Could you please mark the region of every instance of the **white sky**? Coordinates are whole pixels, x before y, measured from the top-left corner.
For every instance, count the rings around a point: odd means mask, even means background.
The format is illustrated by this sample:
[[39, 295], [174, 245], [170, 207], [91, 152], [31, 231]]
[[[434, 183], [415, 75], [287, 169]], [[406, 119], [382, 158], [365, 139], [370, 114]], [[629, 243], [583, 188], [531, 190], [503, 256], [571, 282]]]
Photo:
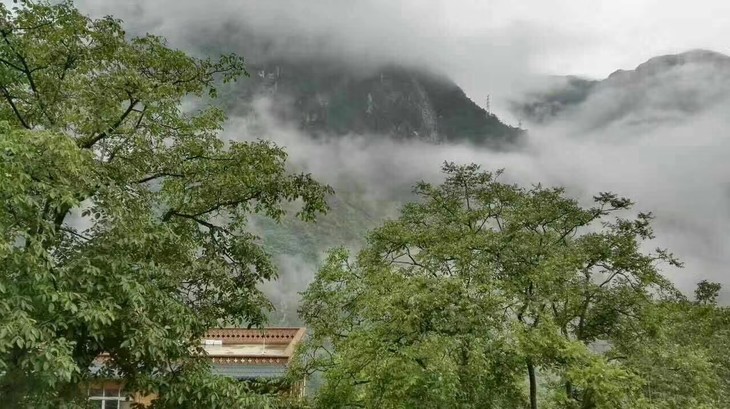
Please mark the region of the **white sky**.
[[[631, 69], [652, 57], [700, 48], [730, 54], [730, 0], [399, 0], [76, 0], [82, 9], [94, 15], [112, 14], [125, 20], [131, 32], [147, 31], [168, 37], [173, 46], [199, 48], [214, 39], [222, 41], [217, 44], [245, 56], [251, 55], [251, 42], [236, 28], [241, 27], [278, 40], [275, 48], [283, 55], [333, 56], [357, 65], [400, 62], [443, 70], [476, 102], [483, 105], [487, 94], [491, 96], [493, 111], [509, 124], [517, 124], [504, 107], [541, 74], [580, 75], [601, 79], [617, 69]], [[352, 173], [365, 180], [390, 180], [394, 174], [407, 181], [435, 174], [444, 159], [483, 164], [490, 169], [505, 167], [520, 181], [564, 185], [576, 192], [614, 191], [636, 199], [640, 209], [656, 211], [660, 245], [669, 247], [687, 262], [687, 276], [671, 275], [687, 291], [703, 277], [725, 283], [724, 301], [730, 300], [730, 283], [727, 274], [730, 221], [730, 176], [729, 97], [717, 102], [716, 94], [729, 95], [730, 81], [720, 91], [716, 80], [727, 76], [676, 71], [639, 93], [645, 98], [630, 120], [595, 129], [588, 125], [594, 118], [621, 111], [637, 90], [616, 90], [598, 95], [570, 122], [557, 127], [531, 128], [531, 151], [505, 155], [464, 146], [404, 145], [389, 140], [385, 146], [350, 146], [350, 139], [339, 140], [332, 146], [313, 141], [282, 125], [273, 123], [271, 132], [288, 150], [294, 163], [303, 164], [318, 177]], [[667, 101], [677, 100], [679, 95], [706, 102], [707, 107], [692, 115], [677, 112]], [[655, 121], [656, 117], [685, 115], [675, 121]]]
[[[531, 86], [535, 74], [578, 75], [601, 79], [617, 69], [632, 69], [651, 57], [702, 48], [730, 54], [730, 0], [324, 0], [76, 0], [81, 9], [94, 15], [112, 14], [123, 19], [131, 30], [148, 31], [168, 37], [173, 44], [181, 47], [198, 42], [206, 35], [231, 35], [219, 31], [224, 23], [285, 39], [284, 54], [309, 53], [298, 45], [292, 46], [291, 39], [324, 38], [327, 44], [324, 51], [352, 61], [397, 61], [429, 66], [444, 71], [458, 83], [475, 102], [483, 106], [487, 95], [491, 95], [493, 111], [512, 124], [517, 124], [506, 108], [507, 102]], [[232, 51], [248, 55], [246, 41], [233, 39]]]
[[164, 31], [177, 22], [210, 24], [223, 18], [237, 18], [250, 24], [260, 15], [260, 21], [267, 21], [273, 16], [295, 30], [309, 34], [327, 30], [336, 32], [349, 29], [366, 44], [370, 40], [382, 40], [379, 25], [399, 25], [407, 27], [399, 34], [424, 39], [423, 48], [429, 48], [428, 39], [458, 47], [461, 42], [481, 42], [489, 39], [505, 47], [522, 45], [525, 41], [538, 45], [529, 49], [531, 66], [538, 71], [559, 74], [578, 74], [602, 78], [618, 68], [632, 68], [653, 56], [696, 48], [705, 48], [730, 54], [730, 1], [722, 0], [401, 0], [207, 0], [157, 0], [153, 2], [137, 0], [119, 2], [108, 0], [78, 0], [80, 7], [96, 14], [115, 14], [134, 25], [140, 17], [153, 22]]
[[[716, 0], [530, 0], [524, 1], [502, 0], [435, 0], [434, 15], [445, 30], [452, 30], [460, 36], [481, 36], [496, 28], [505, 28], [511, 25], [525, 25], [539, 28], [534, 34], [554, 35], [558, 34], [564, 42], [548, 45], [533, 56], [532, 63], [540, 71], [558, 74], [579, 74], [602, 78], [618, 68], [632, 68], [651, 57], [662, 54], [679, 52], [695, 48], [705, 48], [730, 54], [730, 1]], [[406, 0], [416, 7], [428, 7], [424, 1]]]

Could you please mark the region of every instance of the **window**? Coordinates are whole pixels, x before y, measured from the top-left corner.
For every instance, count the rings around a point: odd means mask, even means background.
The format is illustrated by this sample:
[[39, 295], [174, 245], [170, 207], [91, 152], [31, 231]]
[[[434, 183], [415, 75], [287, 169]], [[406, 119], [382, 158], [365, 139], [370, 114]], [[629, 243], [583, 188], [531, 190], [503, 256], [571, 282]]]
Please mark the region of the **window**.
[[125, 394], [119, 384], [106, 384], [104, 385], [95, 385], [89, 389], [89, 399], [91, 404], [91, 408], [96, 409], [128, 409], [130, 404], [129, 399]]

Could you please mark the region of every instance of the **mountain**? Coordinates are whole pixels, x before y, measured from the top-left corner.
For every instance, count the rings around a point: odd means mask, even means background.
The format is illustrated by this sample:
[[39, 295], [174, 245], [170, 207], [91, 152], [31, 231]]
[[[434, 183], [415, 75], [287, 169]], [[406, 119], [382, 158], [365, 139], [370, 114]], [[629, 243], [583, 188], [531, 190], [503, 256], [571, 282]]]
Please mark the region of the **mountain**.
[[[301, 58], [285, 60], [266, 58], [265, 62], [247, 61], [247, 69], [250, 76], [220, 90], [219, 100], [230, 117], [248, 118], [249, 136], [266, 137], [279, 129], [269, 129], [267, 122], [259, 132], [256, 118], [262, 108], [261, 100], [266, 99], [265, 109], [288, 128], [294, 126], [307, 137], [325, 142], [348, 135], [361, 135], [367, 138], [382, 138], [400, 141], [417, 140], [435, 144], [467, 143], [495, 150], [507, 150], [519, 147], [525, 131], [505, 124], [473, 102], [458, 85], [446, 77], [422, 70], [400, 66], [391, 66], [359, 68], [345, 63]], [[328, 200], [331, 210], [327, 215], [319, 217], [316, 224], [305, 223], [287, 215], [279, 224], [261, 216], [252, 218], [250, 226], [277, 263], [281, 272], [279, 282], [263, 286], [276, 308], [269, 318], [274, 325], [297, 325], [296, 311], [298, 295], [311, 280], [325, 251], [336, 246], [358, 247], [362, 245], [367, 231], [381, 224], [388, 217], [393, 217], [403, 202], [413, 199], [408, 189], [419, 181], [417, 177], [403, 186], [394, 186], [395, 181], [387, 180], [388, 192], [376, 199], [370, 192], [372, 186], [358, 185], [366, 182], [354, 180], [335, 187], [336, 194]]]
[[566, 76], [564, 77], [554, 77], [550, 78], [551, 86], [544, 90], [537, 91], [533, 91], [519, 100], [511, 103], [511, 111], [517, 116], [533, 123], [545, 123], [555, 118], [565, 111], [582, 103], [587, 99], [593, 90], [600, 81], [586, 79], [574, 76]]
[[730, 56], [725, 55], [714, 51], [699, 49], [677, 54], [660, 56], [652, 58], [636, 67], [636, 69], [627, 71], [623, 70], [618, 70], [609, 75], [605, 81], [610, 83], [623, 84], [637, 83], [648, 80], [676, 68], [695, 66], [708, 66], [719, 69], [726, 70], [730, 69]]
[[250, 77], [229, 90], [223, 97], [230, 115], [247, 115], [253, 108], [252, 102], [258, 97], [270, 97], [275, 115], [281, 120], [298, 125], [299, 129], [313, 136], [357, 134], [401, 139], [418, 139], [436, 143], [451, 143], [468, 142], [496, 149], [507, 149], [519, 144], [523, 134], [522, 130], [504, 124], [494, 115], [487, 112], [469, 99], [460, 87], [445, 77], [416, 69], [394, 66], [363, 70], [354, 69], [346, 64], [301, 60], [295, 62], [280, 60], [248, 64]]
[[600, 127], [620, 120], [657, 122], [671, 120], [699, 112], [730, 96], [730, 57], [720, 53], [704, 50], [694, 50], [683, 53], [652, 58], [631, 70], [617, 70], [601, 81], [569, 76], [553, 78], [552, 85], [544, 89], [531, 92], [512, 104], [513, 113], [529, 122], [544, 124], [559, 119], [571, 120], [579, 110], [583, 118], [588, 117], [592, 126]]

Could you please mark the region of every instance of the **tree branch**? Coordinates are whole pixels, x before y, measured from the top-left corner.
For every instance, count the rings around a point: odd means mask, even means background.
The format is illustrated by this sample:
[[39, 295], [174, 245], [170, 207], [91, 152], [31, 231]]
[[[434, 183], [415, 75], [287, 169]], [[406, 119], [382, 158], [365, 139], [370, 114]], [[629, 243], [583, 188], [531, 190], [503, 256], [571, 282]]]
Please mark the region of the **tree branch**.
[[14, 69], [18, 71], [23, 72], [23, 71], [22, 67], [20, 67], [11, 62], [5, 59], [1, 58], [0, 59], [0, 63], [2, 63], [9, 66]]
[[14, 102], [12, 97], [9, 92], [5, 87], [0, 88], [2, 92], [4, 97], [11, 107], [15, 114], [15, 115], [21, 123], [23, 127], [27, 129], [31, 129], [30, 125], [27, 123], [20, 113], [17, 107]]
[[112, 132], [118, 128], [130, 114], [132, 112], [139, 101], [138, 99], [131, 99], [128, 107], [122, 115], [107, 131], [100, 133], [100, 134], [85, 141], [83, 139], [79, 141], [79, 147], [86, 149], [93, 147], [96, 143], [105, 138]]
[[169, 209], [163, 216], [161, 221], [165, 222], [169, 221], [173, 216], [182, 218], [192, 220], [203, 226], [204, 226], [211, 230], [218, 230], [231, 234], [233, 233], [231, 231], [224, 227], [213, 224], [207, 221], [203, 220], [196, 216], [177, 212], [173, 209]]
[[173, 173], [163, 172], [159, 172], [161, 173], [154, 174], [143, 178], [133, 182], [133, 183], [140, 184], [144, 183], [163, 177], [176, 177], [181, 178], [185, 176], [184, 174]]
[[8, 36], [11, 32], [4, 30], [0, 30], [0, 34], [10, 49], [18, 58], [22, 66], [20, 72], [24, 73], [29, 83], [29, 85], [38, 103], [42, 113], [44, 114], [51, 124], [54, 124], [55, 122], [48, 113], [42, 99], [32, 75], [33, 70], [30, 69], [24, 56], [15, 49]]
[[77, 232], [72, 229], [61, 227], [60, 230], [71, 234], [86, 241], [90, 241], [92, 239]]

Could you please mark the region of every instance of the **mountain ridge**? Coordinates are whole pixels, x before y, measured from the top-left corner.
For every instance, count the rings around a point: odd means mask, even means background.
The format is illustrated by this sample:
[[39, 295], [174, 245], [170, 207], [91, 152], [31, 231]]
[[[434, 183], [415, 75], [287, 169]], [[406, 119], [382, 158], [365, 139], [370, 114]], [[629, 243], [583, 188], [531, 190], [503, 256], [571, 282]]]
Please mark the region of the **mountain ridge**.
[[313, 137], [328, 135], [339, 136], [353, 134], [395, 138], [400, 140], [415, 139], [435, 143], [456, 143], [467, 142], [499, 150], [517, 147], [524, 138], [523, 130], [505, 124], [495, 115], [486, 111], [471, 100], [458, 85], [446, 77], [423, 70], [393, 65], [363, 72], [352, 72], [346, 65], [330, 64], [314, 61], [296, 61], [270, 60], [265, 63], [249, 63], [250, 78], [228, 91], [223, 97], [225, 108], [233, 115], [249, 115], [253, 109], [252, 101], [259, 97], [271, 98], [274, 115], [277, 119], [295, 124], [302, 131]]
[[[663, 109], [676, 111], [678, 114], [698, 112], [718, 99], [730, 94], [730, 56], [710, 50], [696, 49], [676, 54], [667, 54], [651, 58], [630, 70], [618, 69], [602, 80], [597, 80], [571, 76], [557, 77], [557, 83], [542, 90], [532, 91], [511, 103], [511, 110], [515, 115], [535, 124], [546, 124], [558, 118], [564, 117], [585, 106], [591, 97], [602, 95], [608, 99], [616, 99], [620, 103], [616, 106], [606, 106], [605, 111], [617, 111], [606, 115], [608, 120], [613, 120], [624, 116], [631, 112], [640, 111], [650, 104], [660, 104]], [[694, 81], [685, 81], [691, 77]]]

